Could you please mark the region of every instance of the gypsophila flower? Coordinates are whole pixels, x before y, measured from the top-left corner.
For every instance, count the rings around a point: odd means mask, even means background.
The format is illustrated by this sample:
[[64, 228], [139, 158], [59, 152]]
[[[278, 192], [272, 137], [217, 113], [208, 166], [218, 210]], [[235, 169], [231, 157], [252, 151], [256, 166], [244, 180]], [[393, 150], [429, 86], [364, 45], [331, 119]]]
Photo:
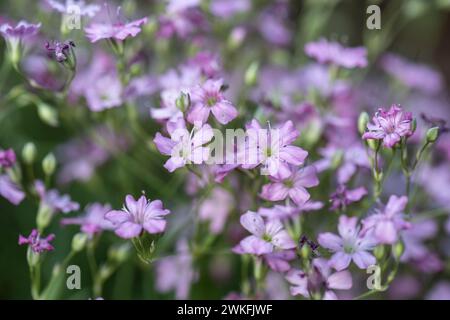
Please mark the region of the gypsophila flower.
[[122, 41], [129, 37], [134, 37], [141, 32], [141, 26], [147, 23], [148, 19], [146, 17], [127, 23], [118, 22], [116, 23], [93, 23], [85, 28], [86, 35], [92, 43], [96, 42], [103, 39], [112, 39]]
[[313, 259], [312, 267], [309, 273], [306, 273], [301, 270], [293, 269], [286, 275], [286, 279], [291, 285], [290, 290], [292, 295], [301, 295], [307, 298], [310, 298], [311, 293], [316, 294], [320, 294], [324, 300], [337, 300], [337, 296], [331, 289], [344, 290], [349, 290], [352, 286], [352, 278], [349, 271], [341, 271], [333, 273], [327, 261], [322, 258]]
[[54, 189], [46, 190], [45, 186], [43, 182], [37, 179], [34, 184], [35, 190], [44, 206], [51, 210], [52, 213], [55, 214], [60, 212], [64, 213], [68, 213], [72, 211], [75, 211], [79, 209], [79, 203], [72, 201], [69, 195], [61, 195], [58, 190]]
[[266, 222], [264, 220], [260, 215], [251, 211], [249, 211], [242, 215], [240, 219], [241, 225], [253, 235], [244, 238], [239, 245], [243, 253], [258, 255], [261, 255], [271, 253], [276, 249], [290, 249], [295, 248], [295, 244], [288, 234], [283, 228], [281, 222], [274, 220]]
[[399, 142], [402, 137], [408, 137], [412, 135], [412, 113], [404, 111], [399, 105], [392, 105], [388, 111], [380, 108], [373, 118], [373, 123], [368, 123], [367, 126], [368, 131], [363, 134], [363, 139], [368, 139], [383, 140], [383, 145], [386, 147], [391, 148]]
[[5, 168], [9, 168], [11, 167], [15, 164], [16, 160], [16, 157], [15, 152], [11, 149], [8, 149], [4, 150], [0, 150], [0, 169], [1, 167]]
[[357, 188], [353, 189], [349, 189], [344, 185], [339, 185], [335, 192], [330, 196], [331, 206], [330, 210], [345, 210], [350, 204], [361, 200], [367, 193], [366, 188], [362, 187]]
[[75, 42], [71, 41], [60, 42], [57, 41], [52, 44], [49, 43], [51, 42], [46, 42], [45, 47], [48, 52], [49, 56], [49, 57], [53, 58], [54, 57], [57, 61], [61, 63], [67, 60], [68, 56], [72, 54], [71, 51], [74, 46], [75, 48]]
[[290, 198], [296, 205], [301, 206], [305, 204], [310, 199], [310, 195], [306, 188], [310, 188], [318, 185], [319, 181], [316, 175], [316, 169], [312, 166], [306, 166], [308, 167], [301, 168], [296, 171], [291, 172], [291, 171], [284, 172], [280, 171], [277, 175], [269, 177], [272, 182], [263, 186], [260, 197], [269, 201], [278, 201]]
[[8, 24], [8, 23], [0, 25], [0, 34], [6, 39], [12, 40], [13, 39], [19, 40], [36, 34], [38, 31], [41, 25], [40, 23], [36, 24], [32, 24], [22, 20], [15, 26]]
[[170, 135], [170, 139], [163, 136], [159, 133], [157, 133], [153, 141], [160, 152], [171, 157], [164, 165], [164, 166], [170, 173], [181, 167], [183, 167], [187, 164], [200, 164], [207, 160], [209, 156], [209, 148], [204, 146], [207, 143], [213, 138], [213, 132], [211, 126], [207, 124], [202, 125], [200, 128], [194, 128], [191, 134], [187, 129], [183, 119], [178, 119], [173, 122], [168, 122], [167, 128]]
[[373, 232], [373, 235], [378, 242], [384, 244], [392, 244], [396, 242], [399, 237], [399, 232], [410, 228], [410, 223], [406, 221], [404, 211], [408, 202], [408, 198], [405, 196], [398, 197], [392, 194], [386, 206], [383, 210], [377, 210], [375, 214], [371, 215], [362, 221], [363, 227], [363, 232]]
[[235, 118], [239, 114], [231, 102], [225, 99], [222, 91], [223, 81], [221, 80], [215, 80], [209, 79], [204, 84], [193, 89], [190, 94], [192, 106], [188, 112], [187, 118], [190, 123], [198, 123], [196, 122], [206, 123], [211, 112], [220, 124], [226, 124]]
[[163, 207], [163, 203], [159, 200], [150, 201], [143, 195], [137, 201], [131, 195], [127, 195], [125, 199], [125, 204], [122, 210], [113, 210], [106, 213], [105, 218], [114, 224], [115, 232], [119, 237], [127, 239], [137, 237], [140, 235], [143, 230], [151, 234], [164, 233], [166, 226], [166, 221], [164, 217], [171, 212]]
[[25, 194], [18, 185], [14, 182], [13, 182], [9, 176], [5, 174], [1, 174], [0, 177], [0, 195], [5, 198], [10, 202], [15, 205], [17, 205], [21, 203], [25, 197]]
[[72, 218], [65, 218], [61, 220], [61, 225], [71, 225], [73, 224], [81, 226], [81, 231], [85, 233], [91, 237], [96, 234], [98, 234], [105, 230], [110, 230], [114, 229], [113, 224], [109, 221], [105, 219], [105, 214], [111, 211], [111, 206], [108, 204], [103, 205], [99, 203], [93, 203], [87, 206], [86, 206], [84, 215], [78, 217]]
[[310, 42], [305, 45], [305, 53], [309, 56], [315, 59], [320, 63], [327, 64], [334, 64], [334, 65], [346, 68], [362, 68], [367, 66], [367, 50], [363, 47], [356, 47], [354, 48], [344, 47], [340, 44], [336, 42], [330, 42], [325, 39], [321, 39], [315, 42]]
[[373, 250], [377, 243], [369, 233], [362, 233], [357, 225], [358, 221], [358, 217], [349, 217], [342, 215], [339, 219], [338, 229], [339, 235], [336, 235], [328, 232], [319, 234], [318, 241], [321, 246], [328, 249], [334, 253], [329, 262], [330, 266], [339, 271], [346, 269], [352, 260], [361, 269], [365, 269], [369, 266], [375, 264], [376, 260], [375, 258], [369, 251]]
[[54, 240], [55, 236], [54, 234], [51, 234], [46, 237], [45, 238], [40, 235], [37, 229], [33, 229], [29, 236], [27, 237], [20, 235], [19, 236], [18, 244], [21, 245], [27, 244], [31, 248], [34, 253], [42, 253], [46, 251], [50, 251], [54, 250], [54, 247], [49, 243]]

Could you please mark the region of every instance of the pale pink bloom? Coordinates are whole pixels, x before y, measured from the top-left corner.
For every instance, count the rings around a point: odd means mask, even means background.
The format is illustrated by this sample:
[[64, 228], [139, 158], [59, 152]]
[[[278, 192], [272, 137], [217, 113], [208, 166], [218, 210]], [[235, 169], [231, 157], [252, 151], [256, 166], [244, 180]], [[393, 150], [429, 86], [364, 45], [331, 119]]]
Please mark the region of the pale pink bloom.
[[238, 112], [232, 103], [225, 98], [222, 91], [223, 81], [221, 80], [215, 80], [209, 79], [202, 85], [200, 85], [191, 90], [190, 96], [192, 106], [188, 111], [187, 118], [190, 123], [206, 123], [209, 117], [211, 112], [220, 124], [226, 124], [238, 116]]
[[17, 184], [11, 180], [11, 179], [8, 175], [4, 174], [0, 174], [0, 195], [6, 199], [10, 202], [15, 205], [17, 205], [21, 203], [25, 197], [25, 194]]
[[264, 199], [270, 201], [280, 201], [289, 198], [298, 206], [302, 206], [310, 199], [310, 195], [306, 188], [314, 187], [318, 185], [319, 181], [316, 174], [316, 169], [312, 166], [307, 166], [294, 171], [282, 172], [280, 171], [277, 175], [269, 177], [272, 182], [263, 186], [260, 196]]
[[383, 140], [383, 145], [386, 147], [391, 148], [400, 141], [402, 137], [408, 137], [412, 135], [412, 112], [406, 112], [398, 105], [392, 105], [388, 111], [380, 108], [373, 118], [373, 123], [368, 123], [367, 126], [368, 131], [363, 134], [363, 139], [368, 139]]
[[119, 237], [127, 239], [138, 237], [143, 230], [151, 234], [164, 233], [166, 226], [165, 216], [169, 214], [169, 210], [163, 208], [163, 203], [159, 200], [150, 201], [143, 195], [137, 201], [131, 195], [127, 195], [125, 199], [125, 204], [122, 210], [113, 210], [106, 213], [105, 218], [114, 224], [115, 232]]
[[352, 278], [349, 271], [341, 271], [333, 273], [329, 266], [328, 261], [322, 258], [313, 259], [313, 263], [310, 272], [306, 273], [301, 270], [295, 269], [291, 269], [286, 276], [287, 281], [291, 284], [290, 290], [292, 295], [301, 295], [306, 298], [310, 298], [310, 293], [324, 292], [323, 299], [326, 300], [337, 300], [336, 294], [332, 291], [333, 289], [342, 290], [349, 290], [352, 286]]
[[309, 56], [315, 59], [320, 63], [327, 64], [332, 64], [346, 68], [361, 68], [366, 67], [368, 63], [367, 58], [367, 50], [363, 47], [356, 47], [354, 48], [344, 47], [340, 44], [336, 42], [330, 42], [325, 39], [321, 39], [315, 42], [310, 42], [305, 45], [305, 53]]
[[377, 210], [375, 214], [371, 215], [362, 221], [363, 227], [363, 232], [370, 232], [379, 243], [386, 244], [393, 244], [398, 240], [400, 231], [411, 228], [411, 224], [405, 220], [405, 216], [404, 211], [408, 202], [408, 198], [405, 196], [398, 197], [392, 194], [386, 206], [383, 210]]
[[276, 249], [292, 249], [296, 246], [294, 242], [283, 228], [283, 225], [278, 221], [271, 221], [265, 222], [263, 218], [258, 214], [249, 210], [248, 212], [241, 216], [240, 221], [242, 226], [252, 234], [252, 235], [245, 238], [240, 242], [240, 247], [243, 253], [258, 255], [261, 255], [271, 253]]
[[339, 219], [338, 229], [339, 235], [333, 234], [328, 232], [319, 234], [318, 241], [321, 246], [328, 249], [334, 253], [329, 262], [331, 267], [332, 267], [339, 271], [346, 269], [352, 260], [361, 269], [366, 269], [367, 267], [376, 263], [376, 259], [369, 251], [373, 250], [377, 243], [371, 236], [369, 233], [362, 233], [357, 225], [358, 221], [358, 217], [349, 217], [342, 215]]
[[194, 128], [192, 132], [187, 131], [183, 118], [168, 123], [167, 128], [171, 138], [167, 138], [163, 136], [158, 132], [153, 140], [156, 146], [161, 153], [171, 157], [163, 166], [170, 172], [172, 172], [179, 168], [183, 167], [187, 164], [201, 164], [209, 158], [209, 147], [203, 146], [213, 138], [213, 131], [210, 125], [206, 124], [203, 125], [199, 128]]
[[114, 24], [110, 23], [93, 23], [85, 28], [86, 35], [92, 43], [96, 42], [103, 39], [112, 39], [122, 41], [129, 37], [134, 37], [141, 32], [141, 25], [146, 24], [148, 20], [146, 17], [128, 23], [124, 23], [120, 22]]
[[205, 221], [209, 221], [209, 229], [212, 234], [219, 234], [224, 228], [229, 214], [233, 207], [234, 200], [232, 196], [229, 192], [222, 188], [216, 186], [209, 197], [202, 202], [199, 208], [199, 216], [200, 220]]
[[109, 221], [105, 219], [105, 214], [111, 211], [111, 206], [108, 204], [103, 205], [99, 203], [93, 203], [85, 207], [85, 213], [78, 217], [61, 219], [61, 225], [72, 225], [72, 224], [81, 226], [81, 231], [92, 237], [93, 235], [98, 234], [105, 230], [110, 230], [114, 229], [113, 224]]

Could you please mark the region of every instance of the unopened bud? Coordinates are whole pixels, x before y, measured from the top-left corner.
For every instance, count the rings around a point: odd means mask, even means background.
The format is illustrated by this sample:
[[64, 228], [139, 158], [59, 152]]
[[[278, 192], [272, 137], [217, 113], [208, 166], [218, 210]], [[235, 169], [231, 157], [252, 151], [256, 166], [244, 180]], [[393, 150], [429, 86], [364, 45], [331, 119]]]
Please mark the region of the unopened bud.
[[31, 164], [35, 161], [37, 151], [36, 148], [35, 144], [31, 142], [29, 142], [25, 144], [22, 150], [22, 156], [23, 160], [25, 163], [30, 165]]
[[29, 246], [27, 250], [27, 261], [29, 266], [32, 267], [36, 266], [39, 262], [40, 257], [39, 253], [34, 252], [30, 246]]
[[383, 258], [385, 251], [385, 246], [383, 245], [379, 245], [376, 247], [375, 248], [373, 252], [377, 260], [381, 260]]
[[427, 142], [432, 143], [436, 142], [439, 136], [439, 127], [434, 127], [427, 130], [426, 136]]
[[393, 245], [392, 246], [392, 251], [393, 255], [396, 260], [399, 260], [402, 255], [403, 255], [404, 251], [404, 245], [402, 241], [399, 241]]
[[39, 118], [45, 123], [51, 126], [55, 127], [59, 124], [57, 111], [52, 107], [49, 105], [45, 103], [39, 103], [37, 107]]
[[369, 114], [366, 112], [362, 112], [359, 117], [358, 120], [358, 128], [359, 132], [361, 135], [365, 133], [368, 122], [369, 124], [370, 119]]
[[190, 95], [183, 92], [182, 92], [175, 102], [176, 103], [176, 107], [183, 112], [187, 110], [189, 108], [190, 104]]
[[45, 204], [41, 201], [37, 215], [36, 219], [37, 229], [41, 231], [48, 227], [51, 221], [53, 216], [53, 212], [50, 207]]
[[56, 160], [55, 156], [51, 153], [50, 153], [43, 159], [42, 163], [42, 167], [44, 172], [47, 176], [51, 176], [54, 172], [56, 167]]
[[256, 84], [259, 72], [259, 64], [257, 61], [253, 61], [247, 69], [244, 76], [245, 84], [249, 86], [252, 86]]
[[72, 250], [76, 252], [83, 250], [87, 242], [88, 238], [87, 234], [83, 233], [79, 233], [75, 234], [72, 240]]
[[129, 243], [125, 243], [120, 245], [111, 247], [109, 251], [108, 252], [108, 257], [112, 260], [116, 262], [121, 263], [125, 261], [129, 257], [130, 253], [130, 247]]

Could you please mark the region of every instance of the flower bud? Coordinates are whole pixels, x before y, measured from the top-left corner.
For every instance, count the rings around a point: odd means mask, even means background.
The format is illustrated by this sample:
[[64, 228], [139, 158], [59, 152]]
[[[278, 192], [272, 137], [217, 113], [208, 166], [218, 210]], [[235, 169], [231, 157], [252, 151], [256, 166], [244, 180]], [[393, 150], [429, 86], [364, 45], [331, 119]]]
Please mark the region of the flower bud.
[[113, 261], [118, 262], [116, 263], [121, 263], [128, 259], [128, 258], [130, 254], [130, 247], [129, 243], [124, 243], [124, 244], [113, 246], [109, 249], [108, 253], [108, 257]]
[[48, 227], [52, 219], [53, 215], [51, 208], [41, 202], [37, 215], [36, 220], [36, 224], [39, 231], [41, 231]]
[[367, 112], [363, 112], [359, 115], [358, 122], [358, 130], [361, 135], [365, 133], [367, 126], [370, 120], [369, 114]]
[[42, 167], [44, 172], [47, 176], [51, 176], [54, 172], [56, 167], [56, 160], [54, 155], [52, 154], [54, 153], [50, 153], [43, 159], [42, 163]]
[[32, 250], [31, 246], [29, 246], [27, 250], [27, 261], [29, 266], [32, 267], [36, 266], [39, 263], [40, 257], [39, 253], [37, 253]]
[[392, 251], [393, 255], [396, 260], [399, 260], [402, 255], [403, 255], [404, 251], [404, 245], [402, 241], [399, 241], [393, 245], [392, 246]]
[[29, 165], [32, 164], [35, 160], [37, 151], [36, 148], [35, 144], [31, 142], [27, 142], [29, 143], [26, 143], [22, 150], [22, 157], [24, 162]]
[[369, 147], [370, 148], [373, 150], [377, 150], [379, 146], [380, 142], [379, 140], [367, 139], [369, 140], [366, 140]]
[[385, 246], [383, 245], [379, 245], [376, 247], [375, 248], [373, 252], [375, 256], [378, 261], [382, 259], [384, 255], [385, 251]]
[[435, 127], [428, 129], [428, 130], [426, 134], [426, 139], [428, 143], [435, 143], [439, 136], [439, 127]]
[[74, 252], [78, 252], [84, 249], [85, 246], [87, 242], [88, 238], [87, 234], [83, 233], [79, 233], [75, 234], [72, 240], [72, 249]]
[[259, 64], [257, 61], [253, 61], [247, 69], [244, 76], [244, 80], [246, 85], [248, 86], [252, 86], [256, 84], [259, 72]]
[[176, 106], [179, 110], [183, 112], [187, 110], [189, 108], [190, 104], [190, 95], [183, 92], [182, 92], [178, 98], [176, 100]]
[[52, 107], [49, 105], [45, 103], [39, 103], [37, 106], [38, 115], [43, 122], [51, 126], [55, 127], [59, 124], [57, 111]]
[[337, 168], [341, 165], [344, 157], [344, 154], [342, 150], [337, 150], [339, 151], [335, 152], [331, 160], [331, 169], [335, 170]]
[[417, 120], [414, 118], [411, 123], [411, 132], [414, 133], [416, 131], [417, 127]]

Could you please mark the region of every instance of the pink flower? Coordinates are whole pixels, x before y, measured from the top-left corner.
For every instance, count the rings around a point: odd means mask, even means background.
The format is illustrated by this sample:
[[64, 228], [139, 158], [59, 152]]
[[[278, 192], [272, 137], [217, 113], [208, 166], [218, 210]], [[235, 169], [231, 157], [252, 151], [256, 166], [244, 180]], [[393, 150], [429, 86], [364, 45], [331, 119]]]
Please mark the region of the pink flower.
[[302, 165], [309, 153], [299, 147], [292, 145], [299, 135], [292, 122], [287, 120], [280, 128], [270, 128], [266, 130], [262, 128], [258, 121], [254, 119], [246, 126], [248, 140], [245, 147], [238, 151], [238, 157], [243, 164], [242, 168], [251, 169], [261, 164], [268, 174], [274, 176], [280, 172], [285, 172], [289, 171], [289, 164], [296, 166]]
[[346, 68], [362, 68], [367, 66], [367, 50], [363, 47], [358, 47], [352, 48], [344, 47], [340, 44], [336, 42], [330, 42], [325, 39], [321, 39], [315, 42], [310, 42], [305, 45], [305, 53], [309, 56], [315, 59], [320, 63], [325, 64], [332, 64]]
[[293, 205], [288, 206], [276, 205], [270, 208], [265, 208], [263, 207], [259, 208], [258, 213], [265, 218], [269, 220], [278, 220], [283, 221], [298, 218], [300, 214], [311, 211], [319, 210], [323, 208], [323, 203], [318, 201], [308, 201], [303, 204], [299, 206], [291, 206]]
[[81, 225], [81, 231], [92, 237], [94, 235], [100, 233], [104, 230], [111, 230], [114, 228], [113, 224], [109, 221], [105, 219], [105, 214], [111, 211], [111, 206], [108, 204], [103, 205], [99, 203], [94, 203], [87, 206], [85, 210], [85, 214], [79, 217], [73, 218], [66, 218], [61, 220], [61, 225], [68, 225], [72, 224]]
[[394, 54], [388, 53], [383, 56], [381, 60], [381, 68], [386, 72], [400, 81], [405, 85], [410, 88], [419, 90], [425, 93], [434, 94], [438, 93], [442, 88], [444, 83], [442, 75], [440, 73], [426, 65], [414, 63]]
[[209, 158], [209, 148], [203, 146], [213, 138], [213, 132], [210, 125], [206, 124], [199, 128], [194, 128], [192, 134], [187, 130], [183, 119], [181, 118], [167, 124], [167, 128], [170, 135], [170, 139], [163, 136], [159, 133], [157, 133], [153, 141], [160, 152], [171, 157], [163, 166], [170, 172], [172, 172], [179, 168], [192, 163], [197, 164], [201, 164]]
[[223, 230], [227, 220], [227, 218], [233, 207], [234, 200], [232, 196], [229, 192], [222, 188], [217, 187], [211, 192], [211, 196], [204, 200], [201, 204], [198, 211], [200, 220], [205, 221], [209, 221], [209, 229], [212, 234], [219, 234]]
[[331, 196], [330, 200], [332, 203], [331, 210], [345, 210], [346, 207], [352, 203], [356, 202], [362, 199], [366, 194], [367, 196], [367, 191], [365, 187], [361, 187], [354, 189], [349, 190], [345, 185], [339, 185], [336, 191]]
[[412, 113], [403, 111], [401, 107], [397, 105], [392, 105], [388, 112], [381, 108], [380, 108], [373, 118], [373, 123], [369, 123], [367, 126], [368, 132], [363, 134], [363, 139], [368, 139], [383, 140], [383, 145], [386, 147], [391, 148], [400, 141], [402, 137], [408, 137], [412, 135]]
[[0, 195], [5, 198], [12, 203], [12, 204], [17, 205], [21, 203], [25, 197], [25, 194], [16, 183], [13, 182], [8, 175], [4, 174], [0, 176]]
[[240, 219], [241, 225], [251, 233], [253, 234], [245, 238], [239, 243], [243, 253], [258, 255], [261, 255], [271, 253], [276, 249], [292, 249], [296, 246], [294, 242], [283, 228], [283, 225], [278, 221], [272, 221], [264, 222], [263, 218], [258, 214], [249, 210], [248, 212], [242, 215]]
[[0, 150], [0, 169], [1, 167], [5, 168], [9, 168], [11, 167], [15, 164], [16, 160], [16, 157], [15, 152], [11, 149], [8, 149], [4, 150]]
[[0, 33], [5, 39], [12, 40], [14, 39], [19, 40], [26, 37], [34, 35], [37, 33], [41, 25], [40, 23], [36, 24], [31, 24], [27, 22], [22, 20], [15, 26], [13, 26], [7, 23], [0, 25]]
[[50, 7], [62, 14], [73, 14], [74, 7], [76, 6], [78, 14], [82, 16], [94, 17], [100, 9], [100, 6], [96, 4], [86, 4], [84, 0], [63, 0], [62, 2], [54, 0], [46, 0]]
[[287, 281], [291, 284], [290, 290], [292, 295], [301, 295], [306, 298], [310, 298], [310, 293], [319, 293], [324, 292], [323, 299], [326, 300], [337, 300], [337, 296], [331, 289], [344, 290], [349, 290], [352, 286], [352, 278], [349, 271], [341, 271], [333, 273], [332, 272], [327, 260], [322, 258], [318, 258], [313, 260], [311, 271], [307, 273], [297, 269], [292, 269], [286, 276]]
[[50, 243], [55, 237], [54, 233], [49, 235], [45, 238], [41, 237], [41, 236], [37, 230], [38, 229], [33, 229], [30, 235], [27, 237], [20, 235], [19, 236], [18, 244], [21, 245], [28, 244], [34, 253], [41, 253], [45, 251], [52, 251], [54, 248]]
[[137, 237], [140, 235], [143, 229], [151, 234], [163, 233], [167, 225], [163, 217], [170, 213], [170, 211], [163, 208], [163, 203], [159, 200], [151, 201], [144, 196], [142, 196], [136, 201], [131, 195], [127, 195], [125, 199], [125, 207], [121, 210], [112, 210], [105, 214], [105, 218], [114, 224], [115, 232], [119, 237], [127, 239]]
[[102, 39], [113, 39], [117, 40], [122, 41], [129, 37], [134, 37], [142, 31], [140, 26], [147, 23], [148, 19], [146, 17], [141, 19], [136, 20], [129, 23], [125, 23], [119, 22], [114, 24], [108, 23], [94, 23], [89, 26], [85, 28], [86, 35], [92, 43], [94, 43]]
[[346, 269], [352, 260], [361, 269], [365, 269], [369, 266], [375, 264], [376, 260], [374, 256], [367, 251], [373, 250], [377, 243], [368, 233], [364, 234], [360, 232], [360, 228], [357, 225], [357, 217], [349, 217], [342, 215], [340, 217], [338, 226], [339, 236], [331, 233], [321, 233], [318, 238], [319, 244], [323, 247], [330, 250], [334, 253], [329, 262], [330, 266], [339, 271]]
[[378, 211], [377, 213], [370, 216], [362, 221], [363, 227], [363, 232], [372, 232], [374, 237], [379, 243], [386, 244], [393, 244], [398, 240], [400, 231], [411, 228], [411, 224], [403, 219], [405, 218], [404, 211], [409, 199], [405, 196], [399, 197], [392, 195], [383, 211]]
[[262, 187], [261, 198], [270, 201], [280, 201], [289, 197], [296, 205], [301, 206], [305, 204], [310, 199], [310, 195], [306, 189], [319, 185], [319, 181], [316, 175], [316, 169], [312, 166], [307, 166], [293, 172], [279, 172], [276, 176], [270, 177], [272, 182]]
[[61, 195], [57, 189], [46, 190], [45, 186], [43, 182], [39, 180], [36, 180], [34, 185], [37, 193], [41, 200], [41, 204], [47, 207], [54, 214], [61, 212], [66, 213], [73, 211], [79, 210], [79, 204], [72, 201], [69, 195]]
[[176, 245], [176, 253], [175, 255], [163, 258], [156, 263], [156, 287], [159, 292], [166, 292], [174, 290], [176, 299], [188, 299], [191, 284], [198, 280], [198, 273], [193, 268], [193, 261], [192, 256], [189, 251], [189, 247], [186, 239], [180, 239]]
[[278, 251], [270, 253], [267, 254], [263, 256], [265, 261], [269, 267], [270, 268], [274, 271], [283, 273], [288, 271], [292, 268], [291, 267], [289, 262], [295, 259], [296, 258], [296, 254], [295, 250], [285, 250], [281, 251]]
[[206, 123], [211, 112], [220, 124], [226, 124], [235, 118], [239, 114], [231, 102], [225, 99], [222, 90], [223, 80], [215, 80], [209, 79], [202, 85], [191, 90], [191, 100], [192, 106], [188, 111], [187, 119], [191, 123], [198, 123], [196, 122]]

